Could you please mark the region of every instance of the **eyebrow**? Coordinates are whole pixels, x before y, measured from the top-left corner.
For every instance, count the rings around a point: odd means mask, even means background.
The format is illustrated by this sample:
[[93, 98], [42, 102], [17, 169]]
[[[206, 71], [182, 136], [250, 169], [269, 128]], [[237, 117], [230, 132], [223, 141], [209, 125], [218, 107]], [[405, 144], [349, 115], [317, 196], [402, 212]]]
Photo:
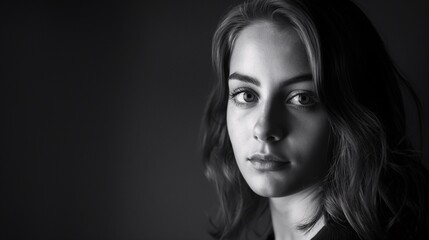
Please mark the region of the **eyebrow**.
[[[259, 86], [261, 85], [259, 81], [255, 78], [245, 75], [235, 72], [228, 77], [229, 80], [237, 80], [249, 83], [254, 85]], [[299, 82], [308, 81], [312, 81], [313, 79], [312, 74], [303, 74], [288, 79], [281, 85], [290, 85]]]
[[239, 74], [241, 73], [234, 72], [227, 78], [230, 80], [237, 80], [253, 84], [253, 85], [260, 86], [260, 82], [256, 79], [252, 77], [245, 75]]

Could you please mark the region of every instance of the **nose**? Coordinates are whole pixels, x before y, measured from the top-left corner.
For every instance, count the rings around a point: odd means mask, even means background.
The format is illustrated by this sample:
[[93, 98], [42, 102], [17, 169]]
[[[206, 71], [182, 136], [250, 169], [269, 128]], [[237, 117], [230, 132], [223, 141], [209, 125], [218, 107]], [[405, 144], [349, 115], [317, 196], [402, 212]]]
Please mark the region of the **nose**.
[[253, 135], [256, 140], [263, 142], [269, 143], [273, 143], [279, 141], [284, 138], [284, 127], [281, 110], [271, 107], [269, 109], [267, 108], [262, 111], [255, 124], [253, 130]]

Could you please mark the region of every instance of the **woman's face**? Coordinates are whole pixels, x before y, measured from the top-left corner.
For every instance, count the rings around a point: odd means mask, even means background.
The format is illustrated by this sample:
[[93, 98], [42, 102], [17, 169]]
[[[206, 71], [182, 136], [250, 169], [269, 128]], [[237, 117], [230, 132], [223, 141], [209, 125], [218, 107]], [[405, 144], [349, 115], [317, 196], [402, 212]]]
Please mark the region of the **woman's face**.
[[286, 196], [300, 191], [320, 181], [327, 171], [327, 158], [330, 128], [326, 111], [317, 99], [308, 58], [303, 44], [293, 27], [279, 27], [262, 20], [243, 29], [236, 39], [230, 61], [230, 68], [228, 84], [229, 88], [229, 97], [227, 109], [227, 127], [237, 164], [244, 178], [252, 190], [259, 195], [267, 197], [277, 197]]

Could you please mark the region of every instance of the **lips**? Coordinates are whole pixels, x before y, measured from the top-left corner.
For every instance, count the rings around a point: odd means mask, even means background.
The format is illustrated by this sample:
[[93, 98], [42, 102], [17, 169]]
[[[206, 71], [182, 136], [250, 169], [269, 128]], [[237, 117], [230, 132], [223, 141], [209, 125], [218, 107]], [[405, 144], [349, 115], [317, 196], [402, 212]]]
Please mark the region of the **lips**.
[[256, 153], [247, 158], [247, 159], [256, 170], [265, 171], [274, 171], [286, 168], [290, 165], [290, 162], [283, 159], [277, 156], [270, 154], [264, 154]]

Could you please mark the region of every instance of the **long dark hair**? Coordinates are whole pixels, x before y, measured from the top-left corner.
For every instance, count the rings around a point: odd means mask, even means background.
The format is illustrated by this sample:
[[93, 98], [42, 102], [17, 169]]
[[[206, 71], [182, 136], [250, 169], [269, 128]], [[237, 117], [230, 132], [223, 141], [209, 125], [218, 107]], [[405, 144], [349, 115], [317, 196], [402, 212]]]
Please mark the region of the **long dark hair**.
[[329, 221], [351, 226], [362, 239], [377, 239], [389, 237], [415, 238], [426, 236], [429, 225], [428, 214], [428, 174], [421, 163], [421, 157], [407, 138], [403, 94], [407, 93], [416, 104], [419, 118], [421, 119], [421, 105], [416, 95], [402, 75], [398, 71], [387, 52], [376, 30], [361, 10], [349, 0], [318, 1], [314, 0], [257, 0], [244, 3], [232, 9], [220, 23], [213, 37], [212, 55], [217, 81], [209, 100], [204, 117], [203, 145], [204, 163], [206, 175], [215, 185], [220, 201], [219, 215], [214, 221], [213, 236], [220, 239], [236, 238], [250, 226], [243, 219], [254, 219], [266, 206], [267, 201], [251, 191], [238, 170], [226, 128], [226, 110], [228, 98], [227, 76], [229, 72], [229, 61], [235, 40], [242, 29], [258, 20], [267, 20], [279, 25], [287, 24], [295, 28], [306, 48], [318, 97], [327, 110], [332, 132], [331, 166], [323, 184], [322, 205], [311, 221], [300, 228], [310, 229], [322, 215]]

